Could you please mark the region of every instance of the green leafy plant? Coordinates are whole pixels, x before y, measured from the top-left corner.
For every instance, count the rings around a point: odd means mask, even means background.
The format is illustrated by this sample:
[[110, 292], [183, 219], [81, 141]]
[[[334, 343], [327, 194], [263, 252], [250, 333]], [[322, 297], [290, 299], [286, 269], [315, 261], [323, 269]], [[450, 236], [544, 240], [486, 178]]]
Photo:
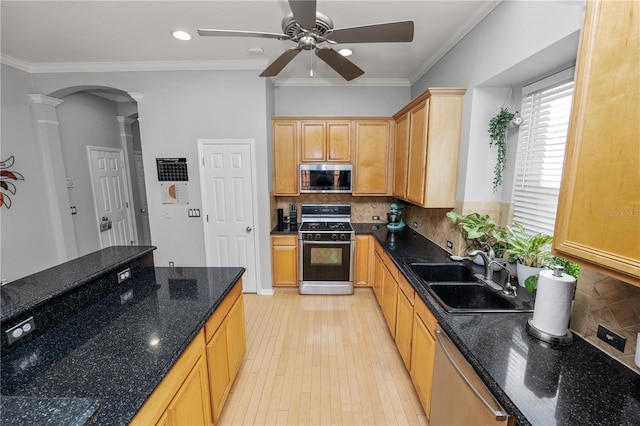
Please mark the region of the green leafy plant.
[[[523, 226], [517, 222], [513, 222], [518, 231], [514, 231], [512, 227], [507, 227], [508, 233], [508, 258], [529, 267], [540, 268], [548, 266], [552, 263], [553, 257], [550, 251], [550, 246], [553, 240], [553, 237], [543, 233], [527, 234]], [[525, 281], [525, 287], [529, 293], [533, 292], [537, 285], [538, 276], [530, 276]]]
[[495, 144], [498, 149], [497, 160], [494, 172], [493, 189], [495, 193], [502, 182], [502, 175], [506, 166], [506, 135], [507, 127], [516, 114], [511, 112], [507, 109], [509, 108], [502, 107], [497, 115], [492, 118], [489, 122], [490, 148]]
[[476, 212], [464, 215], [451, 211], [445, 215], [458, 227], [470, 250], [482, 250], [485, 243], [490, 245], [497, 257], [502, 257], [507, 247], [508, 233], [506, 228], [497, 224], [497, 222], [488, 215], [481, 215]]

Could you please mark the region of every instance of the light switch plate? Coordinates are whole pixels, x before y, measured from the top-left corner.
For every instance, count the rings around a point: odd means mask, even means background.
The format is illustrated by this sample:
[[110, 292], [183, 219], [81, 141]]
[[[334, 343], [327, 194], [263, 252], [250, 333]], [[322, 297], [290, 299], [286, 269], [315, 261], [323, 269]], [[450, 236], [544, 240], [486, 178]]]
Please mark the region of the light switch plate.
[[624, 349], [626, 342], [626, 338], [614, 332], [599, 324], [597, 332], [597, 337], [618, 350], [624, 353]]

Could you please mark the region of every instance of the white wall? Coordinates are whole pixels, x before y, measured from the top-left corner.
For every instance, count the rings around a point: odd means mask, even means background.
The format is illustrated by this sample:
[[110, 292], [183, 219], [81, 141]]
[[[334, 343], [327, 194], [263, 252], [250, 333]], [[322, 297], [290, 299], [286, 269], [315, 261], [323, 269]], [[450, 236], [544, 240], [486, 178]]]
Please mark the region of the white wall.
[[[466, 87], [459, 168], [457, 199], [468, 201], [497, 201], [510, 198], [510, 184], [495, 194], [492, 189], [493, 173], [496, 157], [495, 148], [490, 148], [487, 130], [489, 119], [499, 112], [500, 106], [508, 106], [513, 110], [509, 97], [502, 97], [511, 86], [520, 86], [534, 78], [575, 62], [578, 34], [583, 22], [584, 0], [564, 1], [503, 1], [461, 41], [411, 87], [411, 96], [415, 97], [428, 87]], [[512, 166], [515, 143], [512, 150], [508, 150], [508, 168]]]
[[11, 281], [58, 264], [61, 260], [58, 252], [48, 208], [43, 175], [35, 144], [35, 135], [30, 109], [31, 103], [27, 95], [31, 92], [31, 78], [29, 74], [1, 64], [1, 118], [0, 161], [4, 161], [11, 156], [15, 156], [15, 165], [10, 169], [21, 173], [25, 180], [15, 182], [17, 189], [16, 195], [10, 194], [12, 202], [10, 210], [4, 206], [0, 208], [0, 278]]
[[393, 86], [389, 87], [379, 86], [280, 86], [275, 88], [275, 115], [282, 116], [378, 116], [389, 117], [396, 113], [410, 101], [411, 89], [407, 86]]
[[100, 249], [100, 238], [97, 228], [96, 213], [93, 200], [93, 192], [87, 150], [87, 146], [95, 146], [111, 148], [122, 148], [118, 123], [116, 119], [118, 112], [117, 104], [110, 100], [82, 92], [63, 97], [63, 103], [57, 107], [60, 134], [63, 153], [65, 171], [67, 178], [75, 180], [75, 187], [69, 189], [69, 200], [72, 206], [76, 207], [77, 212], [72, 218], [74, 225], [78, 255], [81, 256]]
[[[267, 160], [270, 156], [266, 129], [270, 128], [266, 110], [267, 84], [264, 79], [257, 78], [254, 71], [194, 71], [187, 72], [58, 73], [30, 75], [34, 86], [24, 85], [17, 90], [16, 98], [31, 93], [50, 94], [69, 87], [100, 86], [138, 93], [143, 97], [138, 103], [141, 139], [144, 158], [152, 241], [158, 248], [154, 254], [156, 265], [162, 266], [173, 260], [177, 266], [205, 266], [205, 256], [202, 218], [196, 219], [187, 217], [187, 208], [200, 208], [200, 188], [198, 174], [197, 139], [254, 139], [256, 143], [256, 157], [265, 160], [256, 162], [256, 180], [258, 184], [258, 211], [265, 212], [264, 217], [257, 217], [255, 227], [257, 238], [258, 254], [261, 258], [260, 269], [256, 275], [262, 279], [262, 285], [270, 288], [269, 211], [269, 166]], [[162, 206], [160, 186], [157, 178], [155, 161], [156, 157], [186, 157], [188, 162], [190, 206]], [[3, 125], [5, 102], [4, 84], [15, 87], [14, 79], [3, 73]], [[31, 231], [32, 227], [25, 223], [22, 229], [30, 236], [39, 240]], [[24, 121], [28, 121], [30, 116], [27, 108], [22, 113]], [[20, 241], [15, 234], [10, 241], [6, 240], [8, 245]], [[21, 72], [27, 83], [29, 76]], [[43, 268], [35, 267], [32, 272]]]

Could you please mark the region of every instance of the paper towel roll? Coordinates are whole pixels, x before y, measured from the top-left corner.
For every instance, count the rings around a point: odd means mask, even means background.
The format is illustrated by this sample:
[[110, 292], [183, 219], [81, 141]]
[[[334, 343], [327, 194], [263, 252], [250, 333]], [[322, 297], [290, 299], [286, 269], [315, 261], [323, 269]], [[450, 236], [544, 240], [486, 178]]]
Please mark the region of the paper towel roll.
[[551, 270], [544, 270], [540, 272], [537, 287], [532, 325], [539, 330], [554, 336], [564, 336], [567, 332], [569, 319], [571, 312], [571, 304], [576, 280], [572, 276], [563, 273], [562, 276], [555, 276]]
[[636, 350], [635, 355], [635, 363], [639, 368], [640, 366], [640, 333], [638, 333], [637, 338]]

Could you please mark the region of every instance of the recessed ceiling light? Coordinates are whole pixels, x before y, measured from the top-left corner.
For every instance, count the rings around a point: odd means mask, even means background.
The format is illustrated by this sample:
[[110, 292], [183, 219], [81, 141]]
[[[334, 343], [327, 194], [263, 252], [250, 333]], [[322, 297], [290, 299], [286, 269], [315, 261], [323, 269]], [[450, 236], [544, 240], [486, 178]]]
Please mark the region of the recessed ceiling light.
[[341, 49], [337, 52], [339, 53], [344, 57], [346, 57], [352, 55], [353, 51], [349, 49], [345, 48]]
[[182, 31], [178, 30], [180, 31], [176, 31], [172, 32], [173, 37], [179, 40], [186, 41], [191, 39], [193, 37], [188, 32]]

